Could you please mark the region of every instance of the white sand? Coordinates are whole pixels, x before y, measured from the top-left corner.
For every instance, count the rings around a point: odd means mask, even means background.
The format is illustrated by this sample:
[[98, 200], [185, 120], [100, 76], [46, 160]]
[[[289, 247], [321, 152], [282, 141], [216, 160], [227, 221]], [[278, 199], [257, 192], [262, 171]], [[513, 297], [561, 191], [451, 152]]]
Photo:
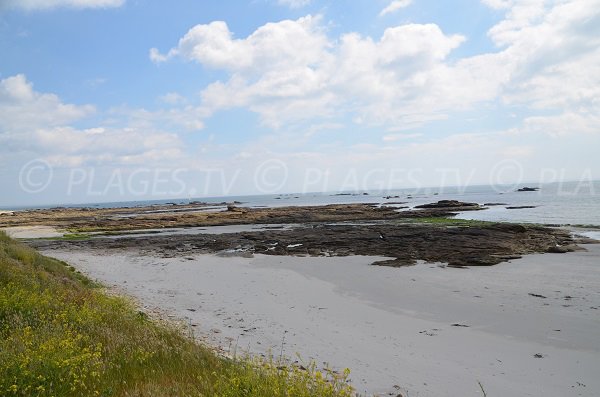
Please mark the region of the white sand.
[[10, 237], [15, 238], [29, 239], [40, 238], [45, 238], [62, 237], [65, 233], [60, 232], [55, 228], [51, 226], [21, 226], [17, 227], [11, 227], [0, 229], [6, 232]]
[[[158, 307], [180, 318], [189, 318], [197, 335], [209, 342], [226, 348], [232, 343], [256, 353], [270, 350], [278, 356], [283, 342], [284, 354], [291, 357], [297, 352], [305, 359], [330, 362], [334, 368], [351, 367], [353, 382], [359, 391], [387, 394], [393, 392], [411, 396], [483, 396], [477, 382], [481, 382], [488, 396], [533, 396], [554, 397], [600, 396], [600, 245], [594, 245], [586, 252], [534, 255], [508, 263], [486, 268], [454, 269], [425, 264], [403, 268], [375, 267], [367, 265], [374, 259], [365, 257], [331, 258], [311, 258], [260, 256], [253, 258], [222, 258], [210, 255], [172, 259], [138, 256], [132, 252], [96, 255], [84, 252], [49, 251], [45, 253], [67, 261], [108, 284], [117, 286], [151, 307]], [[455, 327], [453, 323], [465, 324], [470, 327]], [[530, 293], [542, 295], [547, 298], [533, 297]]]

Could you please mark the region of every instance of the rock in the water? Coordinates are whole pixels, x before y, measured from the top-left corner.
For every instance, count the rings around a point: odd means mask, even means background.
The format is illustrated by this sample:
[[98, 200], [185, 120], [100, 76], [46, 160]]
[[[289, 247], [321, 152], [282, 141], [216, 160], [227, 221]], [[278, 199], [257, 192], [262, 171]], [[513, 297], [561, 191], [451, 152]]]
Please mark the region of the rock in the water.
[[435, 203], [432, 203], [415, 206], [416, 210], [410, 211], [404, 211], [400, 213], [403, 216], [411, 218], [428, 217], [437, 217], [454, 216], [458, 212], [466, 211], [483, 210], [486, 208], [476, 203], [468, 203], [455, 200], [442, 200]]
[[524, 188], [520, 188], [516, 191], [521, 192], [534, 192], [539, 190], [539, 188], [535, 187], [534, 188], [530, 187], [522, 187]]
[[415, 208], [433, 209], [433, 208], [448, 209], [460, 208], [471, 207], [481, 207], [476, 203], [470, 203], [462, 202], [455, 200], [440, 200], [439, 202], [421, 205], [416, 206]]

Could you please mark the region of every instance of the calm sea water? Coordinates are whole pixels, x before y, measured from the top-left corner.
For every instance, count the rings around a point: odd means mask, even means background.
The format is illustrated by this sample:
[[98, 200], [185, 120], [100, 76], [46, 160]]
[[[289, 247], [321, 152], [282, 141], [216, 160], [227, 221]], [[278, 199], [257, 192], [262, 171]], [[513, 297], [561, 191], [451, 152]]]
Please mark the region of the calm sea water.
[[[70, 205], [72, 207], [94, 207], [98, 208], [115, 207], [130, 207], [170, 203], [182, 204], [197, 201], [213, 203], [239, 201], [250, 207], [268, 207], [318, 205], [345, 203], [373, 203], [406, 202], [398, 205], [411, 207], [440, 200], [457, 200], [482, 204], [491, 203], [502, 203], [502, 205], [492, 206], [486, 210], [461, 213], [459, 217], [465, 219], [522, 222], [568, 225], [587, 225], [600, 226], [600, 181], [591, 182], [587, 181], [531, 185], [540, 189], [535, 192], [517, 192], [515, 186], [479, 186], [390, 190], [385, 192], [375, 191], [354, 192], [342, 194], [330, 193], [308, 193], [218, 197], [118, 202]], [[535, 206], [535, 208], [521, 209], [507, 209], [508, 206]]]

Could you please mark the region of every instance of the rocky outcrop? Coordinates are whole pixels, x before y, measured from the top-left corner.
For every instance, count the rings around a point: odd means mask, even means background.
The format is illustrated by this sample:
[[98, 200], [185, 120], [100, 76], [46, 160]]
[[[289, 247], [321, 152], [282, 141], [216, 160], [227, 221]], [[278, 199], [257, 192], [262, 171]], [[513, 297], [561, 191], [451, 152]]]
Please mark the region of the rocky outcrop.
[[455, 267], [492, 265], [532, 253], [561, 252], [565, 249], [572, 249], [574, 243], [569, 232], [562, 230], [529, 225], [494, 223], [460, 227], [414, 223], [381, 222], [376, 224], [315, 223], [290, 230], [284, 229], [222, 234], [199, 234], [193, 235], [129, 237], [114, 239], [93, 239], [81, 241], [31, 241], [38, 248], [52, 247], [97, 249], [102, 250], [131, 248], [140, 249], [146, 254], [170, 257], [184, 256], [196, 253], [227, 253], [244, 254], [331, 256], [364, 255], [382, 256], [394, 258], [374, 264], [390, 266], [401, 266], [414, 264], [417, 260], [446, 263]]
[[462, 202], [455, 200], [442, 200], [435, 203], [426, 204], [415, 206], [414, 210], [401, 212], [402, 215], [407, 218], [441, 217], [450, 217], [456, 215], [458, 212], [469, 211], [483, 210], [487, 208], [475, 203]]
[[58, 228], [76, 230], [81, 232], [96, 231], [117, 231], [137, 229], [144, 229], [245, 224], [271, 224], [313, 222], [336, 222], [341, 221], [398, 219], [404, 217], [393, 207], [382, 207], [372, 204], [340, 204], [320, 206], [296, 206], [269, 208], [255, 208], [239, 207], [234, 203], [218, 203], [222, 207], [214, 209], [215, 204], [154, 206], [131, 208], [84, 209], [78, 208], [68, 208], [45, 210], [19, 211], [16, 216], [0, 218], [0, 227], [42, 225], [54, 226]]
[[455, 200], [440, 200], [439, 202], [415, 206], [415, 208], [430, 209], [457, 209], [462, 211], [464, 207], [472, 210], [475, 209], [480, 209], [480, 205], [476, 203], [472, 203], [462, 202]]

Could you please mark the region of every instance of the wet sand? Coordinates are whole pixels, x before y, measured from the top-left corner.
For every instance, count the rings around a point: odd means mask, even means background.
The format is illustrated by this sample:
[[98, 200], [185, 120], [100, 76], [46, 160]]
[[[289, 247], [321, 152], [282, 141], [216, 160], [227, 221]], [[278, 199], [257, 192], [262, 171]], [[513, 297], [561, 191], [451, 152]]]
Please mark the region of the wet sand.
[[193, 254], [171, 258], [144, 256], [132, 248], [107, 252], [60, 248], [45, 250], [44, 254], [65, 260], [91, 276], [136, 298], [150, 310], [158, 310], [189, 322], [197, 337], [226, 351], [245, 350], [255, 353], [283, 354], [294, 359], [297, 352], [305, 360], [327, 361], [335, 368], [351, 367], [353, 382], [360, 392], [412, 396], [481, 396], [480, 381], [489, 396], [598, 396], [600, 389], [600, 245], [585, 245], [588, 251], [563, 254], [536, 254], [494, 266], [456, 269], [439, 264], [427, 264], [398, 268], [369, 266], [382, 257], [297, 257], [256, 255], [251, 258]]

